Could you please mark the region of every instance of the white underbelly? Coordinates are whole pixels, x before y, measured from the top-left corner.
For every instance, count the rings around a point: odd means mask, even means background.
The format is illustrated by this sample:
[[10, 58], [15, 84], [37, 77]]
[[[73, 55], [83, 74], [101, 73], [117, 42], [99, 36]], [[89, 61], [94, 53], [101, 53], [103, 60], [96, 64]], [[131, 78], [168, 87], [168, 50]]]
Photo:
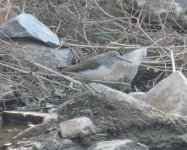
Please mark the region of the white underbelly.
[[112, 70], [103, 66], [100, 67], [96, 70], [89, 70], [82, 72], [81, 71], [81, 76], [84, 78], [86, 78], [90, 80], [105, 80], [106, 77], [111, 74]]

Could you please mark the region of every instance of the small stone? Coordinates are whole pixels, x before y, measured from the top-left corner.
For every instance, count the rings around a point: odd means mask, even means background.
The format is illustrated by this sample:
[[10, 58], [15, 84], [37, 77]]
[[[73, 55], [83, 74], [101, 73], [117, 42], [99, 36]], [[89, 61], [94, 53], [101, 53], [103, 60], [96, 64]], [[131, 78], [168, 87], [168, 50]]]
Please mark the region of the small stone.
[[95, 133], [95, 127], [90, 119], [86, 117], [80, 117], [82, 118], [77, 118], [65, 121], [60, 123], [60, 127], [62, 136], [66, 138], [66, 137], [71, 138], [76, 137], [82, 135], [87, 135], [93, 133]]
[[73, 141], [70, 139], [62, 139], [62, 144], [67, 146], [68, 145], [74, 145]]

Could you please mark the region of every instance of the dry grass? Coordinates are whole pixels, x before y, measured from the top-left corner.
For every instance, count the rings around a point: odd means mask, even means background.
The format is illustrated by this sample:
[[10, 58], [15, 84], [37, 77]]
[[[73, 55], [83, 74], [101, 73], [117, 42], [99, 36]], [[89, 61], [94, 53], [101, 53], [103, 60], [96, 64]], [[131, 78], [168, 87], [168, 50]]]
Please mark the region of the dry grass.
[[[48, 26], [62, 38], [61, 44], [72, 48], [78, 59], [81, 60], [90, 55], [98, 54], [110, 50], [117, 50], [123, 53], [139, 48], [143, 46], [147, 46], [149, 50], [147, 59], [144, 61], [143, 65], [147, 67], [166, 72], [172, 72], [172, 64], [175, 59], [176, 70], [181, 70], [185, 74], [187, 70], [186, 65], [186, 31], [173, 17], [173, 23], [176, 28], [172, 28], [167, 21], [167, 17], [171, 17], [168, 12], [164, 20], [161, 20], [154, 23], [149, 20], [145, 19], [146, 6], [144, 9], [138, 9], [135, 4], [126, 3], [129, 1], [115, 0], [78, 0], [74, 1], [70, 0], [40, 0], [42, 1], [34, 0], [27, 1], [25, 0], [18, 0], [10, 1], [6, 0], [0, 2], [6, 11], [5, 16], [0, 13], [0, 20], [6, 21], [7, 16], [12, 16], [24, 11], [28, 12], [34, 15]], [[0, 74], [0, 78], [14, 85], [14, 89], [17, 90], [28, 99], [30, 97], [36, 97], [40, 100], [53, 99], [55, 91], [61, 89], [61, 93], [65, 95], [68, 93], [74, 93], [76, 90], [69, 86], [70, 77], [69, 79], [51, 70], [42, 66], [39, 66], [33, 62], [32, 57], [27, 54], [19, 46], [12, 43], [8, 43], [4, 41], [0, 41], [0, 54], [1, 60], [0, 64], [1, 68]]]
[[[176, 64], [176, 69], [186, 72], [185, 66], [186, 64], [185, 60], [186, 48], [186, 31], [179, 22], [176, 21], [174, 17], [167, 13], [164, 19], [153, 23], [149, 20], [145, 19], [146, 7], [142, 10], [137, 8], [135, 4], [130, 4], [125, 1], [119, 0], [112, 1], [112, 0], [107, 1], [103, 0], [78, 0], [74, 1], [68, 0], [56, 0], [52, 1], [48, 0], [36, 1], [38, 0], [24, 1], [25, 4], [21, 3], [20, 0], [15, 0], [15, 4], [12, 9], [14, 13], [18, 13], [24, 10], [35, 15], [38, 18], [47, 25], [62, 38], [62, 45], [71, 47], [80, 59], [84, 59], [87, 54], [98, 53], [109, 50], [118, 50], [123, 53], [145, 46], [149, 46], [149, 56], [145, 63], [152, 68], [156, 68], [163, 71], [172, 71], [171, 66], [172, 61], [171, 58], [171, 51], [173, 51]], [[168, 17], [173, 18], [173, 22], [171, 23], [171, 19], [167, 21]], [[171, 28], [171, 24], [174, 25], [176, 29]]]
[[0, 85], [5, 87], [0, 87], [2, 89], [9, 85], [11, 85], [9, 89], [9, 91], [1, 91], [1, 100], [3, 100], [4, 96], [11, 92], [14, 92], [15, 96], [19, 96], [16, 98], [19, 98], [27, 104], [29, 103], [29, 101], [35, 99], [38, 104], [38, 105], [45, 100], [53, 100], [55, 103], [55, 96], [58, 101], [61, 93], [62, 97], [63, 97], [67, 96], [74, 91], [78, 91], [78, 89], [75, 89], [69, 86], [69, 84], [63, 79], [66, 79], [70, 81], [77, 82], [72, 79], [48, 68], [41, 65], [39, 65], [33, 60], [31, 55], [28, 54], [26, 49], [24, 49], [15, 43], [9, 41], [5, 41], [1, 40], [0, 43], [0, 59], [1, 57], [0, 66], [0, 79], [6, 84]]

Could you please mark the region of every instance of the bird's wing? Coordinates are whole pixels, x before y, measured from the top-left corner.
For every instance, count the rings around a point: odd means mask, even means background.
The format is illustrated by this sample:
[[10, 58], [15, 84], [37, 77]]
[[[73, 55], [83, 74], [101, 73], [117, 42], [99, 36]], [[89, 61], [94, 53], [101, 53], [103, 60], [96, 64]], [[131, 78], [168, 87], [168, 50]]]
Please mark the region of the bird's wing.
[[82, 72], [88, 70], [93, 70], [99, 68], [100, 64], [98, 61], [94, 61], [92, 58], [92, 60], [88, 60], [75, 65], [70, 65], [62, 69], [63, 72], [72, 72], [77, 73]]

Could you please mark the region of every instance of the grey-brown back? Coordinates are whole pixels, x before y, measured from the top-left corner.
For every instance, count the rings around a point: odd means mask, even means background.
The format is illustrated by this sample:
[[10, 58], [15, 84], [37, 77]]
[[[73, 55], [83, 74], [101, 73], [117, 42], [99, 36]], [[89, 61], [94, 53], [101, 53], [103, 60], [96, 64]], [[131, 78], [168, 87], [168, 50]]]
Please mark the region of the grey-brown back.
[[98, 55], [83, 61], [78, 64], [74, 65], [71, 65], [64, 68], [63, 71], [68, 72], [77, 72], [75, 73], [82, 72], [88, 70], [92, 70], [97, 69], [102, 65], [107, 68], [110, 68], [114, 63], [113, 59], [113, 55], [110, 55], [112, 54], [108, 52], [108, 53]]

